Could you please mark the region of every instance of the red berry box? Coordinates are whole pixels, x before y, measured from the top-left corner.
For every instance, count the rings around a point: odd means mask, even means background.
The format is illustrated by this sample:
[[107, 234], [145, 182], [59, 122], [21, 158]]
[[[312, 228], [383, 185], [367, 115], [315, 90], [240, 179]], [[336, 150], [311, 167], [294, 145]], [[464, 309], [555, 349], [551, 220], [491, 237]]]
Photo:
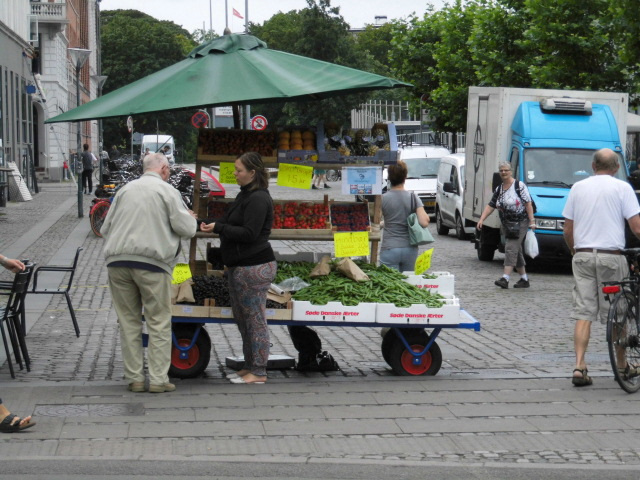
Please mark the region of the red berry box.
[[323, 203], [303, 202], [287, 201], [289, 202], [274, 202], [274, 218], [273, 229], [288, 229], [319, 230], [330, 229], [329, 212], [328, 206]]
[[331, 219], [331, 224], [334, 231], [342, 232], [343, 231], [371, 231], [370, 224], [368, 203], [332, 203], [330, 207]]

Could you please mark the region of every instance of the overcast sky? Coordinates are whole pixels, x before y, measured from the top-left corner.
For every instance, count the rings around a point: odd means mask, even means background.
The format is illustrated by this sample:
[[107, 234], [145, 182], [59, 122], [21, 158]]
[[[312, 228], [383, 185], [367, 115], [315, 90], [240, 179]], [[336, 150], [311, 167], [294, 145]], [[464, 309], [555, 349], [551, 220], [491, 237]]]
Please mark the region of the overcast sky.
[[[218, 34], [222, 34], [225, 26], [225, 3], [228, 7], [228, 25], [233, 32], [243, 32], [245, 22], [232, 14], [232, 9], [236, 10], [245, 18], [245, 0], [135, 0], [101, 0], [101, 10], [134, 9], [144, 12], [160, 20], [170, 20], [191, 32], [197, 29], [210, 28], [210, 20], [214, 31]], [[340, 7], [340, 13], [348, 24], [353, 28], [361, 28], [368, 24], [376, 24], [375, 16], [385, 16], [390, 20], [396, 18], [405, 18], [414, 12], [421, 17], [424, 13], [428, 4], [432, 4], [438, 9], [446, 2], [439, 0], [332, 0], [331, 5]], [[280, 11], [286, 13], [292, 10], [300, 10], [307, 7], [307, 0], [248, 0], [250, 22], [261, 23]]]

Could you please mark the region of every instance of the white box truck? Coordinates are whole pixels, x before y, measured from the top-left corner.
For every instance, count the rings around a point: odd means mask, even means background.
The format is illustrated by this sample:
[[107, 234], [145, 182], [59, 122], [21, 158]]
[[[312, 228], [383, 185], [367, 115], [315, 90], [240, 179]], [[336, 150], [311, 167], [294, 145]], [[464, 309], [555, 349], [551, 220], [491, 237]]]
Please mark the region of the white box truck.
[[[152, 153], [159, 152], [164, 153], [172, 166], [175, 162], [174, 156], [175, 144], [173, 137], [169, 135], [150, 134], [152, 135], [142, 135], [141, 152], [143, 156], [147, 148]], [[166, 147], [169, 147], [167, 151]]]
[[[621, 167], [616, 175], [626, 181], [628, 172], [624, 157], [626, 138], [628, 97], [626, 93], [492, 87], [470, 87], [468, 99], [466, 166], [463, 212], [465, 226], [475, 226], [499, 181], [498, 165], [503, 162], [511, 163], [514, 178], [526, 183], [536, 205], [536, 232], [541, 258], [570, 257], [562, 235], [564, 223], [562, 213], [571, 185], [593, 174], [591, 166], [593, 153], [600, 148], [610, 148], [619, 154]], [[499, 215], [495, 211], [484, 221], [482, 230], [476, 230], [475, 243], [479, 260], [492, 261], [496, 249], [504, 252], [504, 240], [501, 236]]]

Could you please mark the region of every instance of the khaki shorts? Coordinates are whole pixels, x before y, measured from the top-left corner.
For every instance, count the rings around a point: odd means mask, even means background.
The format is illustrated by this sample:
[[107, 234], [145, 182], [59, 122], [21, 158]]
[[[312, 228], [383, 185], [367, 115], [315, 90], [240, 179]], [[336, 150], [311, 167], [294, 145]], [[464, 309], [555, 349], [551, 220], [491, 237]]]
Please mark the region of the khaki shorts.
[[575, 286], [573, 292], [573, 301], [574, 306], [571, 317], [576, 320], [594, 321], [599, 319], [601, 323], [606, 323], [608, 314], [609, 305], [602, 292], [602, 282], [622, 280], [629, 272], [627, 259], [622, 255], [607, 254], [587, 252], [578, 252], [573, 256], [572, 263]]

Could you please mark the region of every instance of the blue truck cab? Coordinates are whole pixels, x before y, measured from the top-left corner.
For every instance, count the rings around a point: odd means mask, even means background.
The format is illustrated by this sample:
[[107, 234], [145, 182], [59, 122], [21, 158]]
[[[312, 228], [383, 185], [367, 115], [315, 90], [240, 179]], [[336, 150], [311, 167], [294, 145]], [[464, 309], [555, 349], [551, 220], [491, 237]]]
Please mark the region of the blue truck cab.
[[[593, 174], [592, 163], [594, 151], [608, 147], [619, 154], [621, 167], [617, 173], [618, 178], [626, 180], [628, 172], [624, 157], [626, 141], [628, 94], [615, 92], [601, 92], [495, 87], [469, 87], [465, 157], [466, 172], [463, 207], [464, 227], [470, 227], [476, 224], [499, 182], [498, 165], [506, 161], [511, 164], [514, 177], [527, 185], [537, 208], [535, 215], [536, 231], [541, 258], [551, 259], [571, 256], [563, 238], [564, 219], [562, 214], [571, 186]], [[491, 261], [496, 250], [504, 252], [504, 239], [501, 234], [499, 217], [495, 211], [484, 220], [482, 230], [476, 230], [474, 241], [479, 260]]]

